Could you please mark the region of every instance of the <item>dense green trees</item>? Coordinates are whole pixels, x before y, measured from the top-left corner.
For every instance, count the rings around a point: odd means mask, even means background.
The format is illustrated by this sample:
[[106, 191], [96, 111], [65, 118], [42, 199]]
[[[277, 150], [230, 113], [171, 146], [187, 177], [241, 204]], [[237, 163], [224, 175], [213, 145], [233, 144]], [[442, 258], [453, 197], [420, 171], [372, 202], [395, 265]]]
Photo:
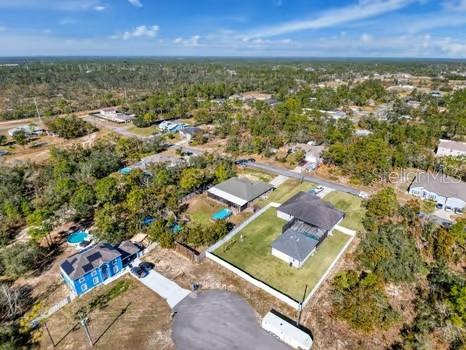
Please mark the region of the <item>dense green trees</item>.
[[17, 243], [8, 247], [9, 248], [0, 250], [0, 274], [12, 278], [17, 278], [29, 271], [37, 268], [46, 261], [46, 251], [33, 242], [27, 243]]
[[[446, 348], [459, 349], [465, 344], [466, 336], [464, 329], [466, 280], [460, 271], [466, 262], [464, 222], [459, 219], [458, 223], [447, 229], [422, 220], [418, 216], [421, 206], [418, 201], [413, 200], [399, 206], [394, 190], [386, 187], [366, 201], [366, 217], [364, 221], [366, 232], [361, 235], [361, 242], [355, 254], [356, 269], [338, 273], [333, 282], [333, 303], [335, 315], [347, 321], [353, 328], [367, 332], [399, 325], [400, 329], [400, 341], [392, 344], [391, 349], [405, 349]], [[415, 307], [415, 317], [411, 323], [404, 319], [404, 305], [397, 305], [396, 312], [386, 292], [390, 287], [410, 290], [414, 295], [412, 302]]]
[[76, 138], [87, 135], [97, 130], [93, 125], [78, 117], [74, 115], [69, 115], [71, 116], [58, 117], [51, 119], [46, 120], [46, 125], [51, 132], [56, 134], [63, 138], [68, 139]]
[[352, 327], [366, 331], [371, 331], [378, 328], [389, 329], [398, 319], [398, 315], [389, 304], [388, 299], [384, 292], [384, 286], [382, 281], [375, 274], [358, 273], [355, 271], [345, 271], [336, 275], [333, 281], [334, 291], [334, 312], [341, 318], [347, 321]]
[[408, 235], [403, 225], [395, 224], [385, 224], [378, 227], [377, 231], [373, 232], [368, 232], [361, 244], [359, 250], [358, 260], [363, 268], [370, 270], [389, 282], [413, 282], [421, 271], [423, 266], [419, 252], [416, 247], [413, 238]]

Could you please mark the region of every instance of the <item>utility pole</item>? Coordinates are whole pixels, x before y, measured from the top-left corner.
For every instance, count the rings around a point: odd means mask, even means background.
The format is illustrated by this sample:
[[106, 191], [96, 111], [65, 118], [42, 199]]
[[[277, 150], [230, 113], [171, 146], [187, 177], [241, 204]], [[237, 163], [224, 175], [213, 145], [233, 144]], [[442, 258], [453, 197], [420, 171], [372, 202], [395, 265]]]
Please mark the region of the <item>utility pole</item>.
[[40, 122], [42, 122], [40, 113], [39, 111], [37, 102], [35, 96], [33, 99], [35, 106], [37, 115]]
[[54, 341], [52, 337], [49, 329], [46, 322], [45, 321], [44, 326], [51, 341], [54, 348], [56, 346]]
[[80, 321], [81, 325], [83, 328], [88, 340], [91, 347], [93, 347], [93, 342], [87, 326], [87, 317], [80, 316]]
[[300, 324], [300, 320], [303, 307], [303, 304], [306, 297], [306, 294], [308, 285], [306, 283], [303, 296], [302, 301], [299, 305], [298, 316], [297, 315], [296, 325], [299, 326]]

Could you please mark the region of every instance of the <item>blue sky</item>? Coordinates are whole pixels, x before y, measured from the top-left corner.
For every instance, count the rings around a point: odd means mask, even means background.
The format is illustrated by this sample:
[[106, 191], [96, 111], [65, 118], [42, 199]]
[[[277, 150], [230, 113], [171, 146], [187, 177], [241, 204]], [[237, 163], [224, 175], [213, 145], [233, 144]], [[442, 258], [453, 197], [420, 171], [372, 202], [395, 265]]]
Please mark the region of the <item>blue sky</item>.
[[43, 55], [132, 55], [245, 56], [365, 57], [429, 57], [466, 58], [466, 0], [338, 0], [332, 1], [310, 0], [0, 0], [0, 56]]

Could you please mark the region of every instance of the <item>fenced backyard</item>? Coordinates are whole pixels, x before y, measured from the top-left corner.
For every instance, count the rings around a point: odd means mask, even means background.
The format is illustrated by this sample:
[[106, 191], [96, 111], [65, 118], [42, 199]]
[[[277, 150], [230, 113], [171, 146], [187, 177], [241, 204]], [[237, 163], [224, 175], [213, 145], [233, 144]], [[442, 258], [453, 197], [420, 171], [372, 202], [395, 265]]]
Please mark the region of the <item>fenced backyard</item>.
[[302, 302], [307, 303], [311, 297], [328, 275], [335, 264], [344, 253], [354, 237], [353, 235], [335, 230], [319, 247], [313, 256], [299, 269], [290, 266], [271, 254], [271, 244], [281, 233], [281, 229], [285, 221], [276, 216], [276, 203], [268, 205], [232, 232], [224, 239], [210, 248], [206, 256], [226, 268], [293, 307], [299, 310]]

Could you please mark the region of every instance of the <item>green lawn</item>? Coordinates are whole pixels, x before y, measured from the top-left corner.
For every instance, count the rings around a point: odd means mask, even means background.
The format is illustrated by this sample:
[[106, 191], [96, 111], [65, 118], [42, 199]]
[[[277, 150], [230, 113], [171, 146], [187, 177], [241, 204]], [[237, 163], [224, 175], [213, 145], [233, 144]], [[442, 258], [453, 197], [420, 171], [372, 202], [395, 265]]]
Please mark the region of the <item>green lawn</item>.
[[267, 199], [258, 201], [258, 205], [263, 207], [272, 202], [281, 203], [285, 202], [287, 200], [297, 193], [301, 191], [308, 191], [311, 189], [317, 187], [313, 184], [308, 182], [302, 182], [302, 183], [298, 180], [287, 180], [275, 190], [269, 194]]
[[311, 291], [344, 246], [351, 237], [339, 232], [334, 232], [332, 236], [328, 236], [319, 247], [314, 255], [299, 269], [290, 266], [278, 258], [271, 255], [271, 244], [281, 233], [281, 229], [285, 221], [276, 217], [276, 208], [271, 208], [247, 226], [232, 239], [216, 250], [214, 253], [250, 274], [256, 278], [297, 300], [302, 300], [305, 288], [307, 284], [307, 294]]
[[210, 224], [209, 223], [212, 215], [223, 207], [221, 204], [204, 196], [201, 196], [191, 201], [188, 208], [187, 213], [191, 220], [191, 221], [204, 225]]
[[149, 136], [153, 135], [157, 130], [156, 127], [152, 126], [143, 128], [141, 128], [134, 126], [132, 126], [128, 128], [128, 131], [140, 136]]
[[336, 191], [333, 191], [326, 195], [323, 199], [333, 204], [336, 208], [341, 210], [345, 212], [345, 217], [341, 224], [342, 226], [359, 231], [363, 230], [362, 220], [364, 216], [364, 209], [362, 206], [362, 202], [361, 198], [355, 196], [350, 194]]
[[267, 183], [271, 181], [275, 176], [275, 175], [259, 170], [248, 168], [243, 168], [238, 171], [239, 176], [240, 175], [249, 175], [255, 177], [259, 180]]

